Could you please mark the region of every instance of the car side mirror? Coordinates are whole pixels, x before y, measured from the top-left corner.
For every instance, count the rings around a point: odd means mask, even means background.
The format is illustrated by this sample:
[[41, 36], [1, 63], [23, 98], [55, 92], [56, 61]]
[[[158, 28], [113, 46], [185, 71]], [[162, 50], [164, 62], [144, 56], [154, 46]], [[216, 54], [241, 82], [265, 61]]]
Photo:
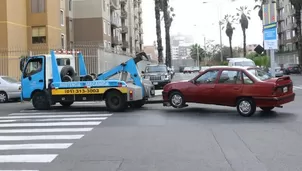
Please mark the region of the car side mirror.
[[146, 72], [142, 71], [140, 72], [143, 74]]

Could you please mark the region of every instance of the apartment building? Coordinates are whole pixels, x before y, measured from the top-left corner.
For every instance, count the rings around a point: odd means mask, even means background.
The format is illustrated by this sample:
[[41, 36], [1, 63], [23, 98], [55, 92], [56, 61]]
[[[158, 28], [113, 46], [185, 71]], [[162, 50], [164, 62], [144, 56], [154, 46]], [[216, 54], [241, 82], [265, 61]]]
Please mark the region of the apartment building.
[[19, 66], [19, 57], [28, 51], [43, 46], [44, 49], [57, 48], [64, 47], [66, 44], [66, 35], [69, 35], [66, 31], [66, 23], [65, 8], [70, 2], [63, 0], [17, 0], [19, 1], [11, 0], [0, 0], [0, 46], [1, 50], [0, 65], [0, 75], [5, 75], [18, 76], [20, 75], [15, 66]]
[[278, 0], [277, 2], [277, 6], [278, 18], [277, 16], [278, 24], [278, 39], [279, 51], [277, 56], [278, 63], [296, 63], [298, 62], [298, 58], [297, 49], [298, 44], [297, 27], [294, 15], [295, 14], [295, 10], [293, 6], [291, 5], [290, 0]]
[[142, 37], [142, 31], [141, 27], [142, 21], [141, 15], [142, 11], [141, 6], [141, 0], [83, 0], [81, 1], [74, 1], [73, 4], [74, 8], [73, 17], [74, 42], [78, 44], [85, 43], [96, 44], [102, 46], [106, 49], [116, 53], [120, 52], [124, 52], [128, 54], [134, 54], [142, 50], [142, 40], [140, 37]]

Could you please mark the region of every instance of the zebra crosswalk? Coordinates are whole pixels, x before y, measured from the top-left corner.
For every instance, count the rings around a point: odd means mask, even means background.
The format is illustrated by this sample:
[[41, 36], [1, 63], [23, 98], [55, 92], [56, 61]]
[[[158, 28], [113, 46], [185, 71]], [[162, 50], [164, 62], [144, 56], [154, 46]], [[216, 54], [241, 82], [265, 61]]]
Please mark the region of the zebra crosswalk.
[[[43, 164], [52, 162], [57, 157], [60, 150], [65, 150], [72, 146], [75, 141], [84, 137], [85, 133], [92, 131], [94, 127], [100, 124], [113, 114], [102, 114], [94, 112], [44, 112], [22, 111], [18, 113], [12, 113], [7, 116], [0, 116], [0, 171], [8, 168], [15, 171], [21, 170], [28, 171], [35, 168], [24, 168], [29, 165], [22, 166], [22, 164], [31, 163], [31, 167], [35, 166], [35, 164], [43, 163]], [[16, 163], [18, 164], [18, 168], [14, 168]], [[5, 164], [5, 168], [1, 168]], [[39, 171], [37, 170], [31, 170], [32, 171]]]

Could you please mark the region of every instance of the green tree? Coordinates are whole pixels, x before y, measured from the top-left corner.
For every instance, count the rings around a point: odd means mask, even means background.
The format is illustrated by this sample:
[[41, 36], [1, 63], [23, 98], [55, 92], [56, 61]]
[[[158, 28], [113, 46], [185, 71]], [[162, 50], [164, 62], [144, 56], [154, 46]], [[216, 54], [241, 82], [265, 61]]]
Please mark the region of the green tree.
[[173, 7], [170, 7], [169, 4], [169, 0], [162, 0], [162, 9], [164, 17], [165, 29], [165, 33], [166, 47], [166, 65], [170, 67], [171, 67], [172, 63], [171, 56], [172, 56], [171, 51], [170, 32], [170, 29], [172, 21], [175, 16]]
[[221, 22], [224, 26], [221, 28], [226, 30], [225, 31], [225, 32], [229, 40], [230, 52], [230, 57], [233, 57], [232, 42], [233, 31], [235, 30], [235, 27], [232, 26], [235, 20], [234, 16], [230, 15], [226, 14], [228, 15], [225, 15], [223, 20]]
[[190, 49], [190, 54], [191, 58], [195, 61], [197, 61], [198, 58], [196, 57], [199, 56], [199, 61], [202, 61], [206, 54], [204, 49], [202, 48], [201, 47], [199, 44], [193, 44]]
[[291, 4], [294, 6], [295, 12], [294, 17], [295, 15], [295, 20], [297, 25], [297, 29], [296, 30], [298, 38], [298, 44], [297, 48], [298, 46], [299, 63], [302, 64], [302, 36], [301, 29], [302, 31], [301, 24], [301, 15], [302, 5], [302, 1], [300, 0], [290, 0]]
[[162, 44], [161, 29], [161, 21], [160, 16], [161, 4], [161, 0], [154, 0], [155, 4], [155, 13], [156, 29], [157, 42], [158, 58], [158, 63], [161, 64], [163, 63], [163, 48]]
[[246, 56], [246, 30], [247, 30], [249, 25], [250, 15], [251, 10], [249, 10], [247, 6], [240, 6], [240, 7], [236, 9], [238, 11], [237, 16], [237, 22], [238, 20], [240, 24], [242, 29], [243, 35], [243, 54], [245, 58]]

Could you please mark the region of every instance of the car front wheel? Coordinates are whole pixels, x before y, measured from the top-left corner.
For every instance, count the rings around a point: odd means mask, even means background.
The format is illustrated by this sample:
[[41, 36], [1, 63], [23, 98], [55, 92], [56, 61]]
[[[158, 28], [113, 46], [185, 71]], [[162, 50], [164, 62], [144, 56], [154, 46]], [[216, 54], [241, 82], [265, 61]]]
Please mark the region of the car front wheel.
[[252, 100], [254, 99], [248, 98], [240, 98], [237, 102], [237, 111], [241, 116], [248, 117], [252, 116], [255, 113], [256, 109], [256, 105], [254, 101]]
[[182, 94], [180, 92], [176, 91], [175, 91], [171, 93], [169, 97], [169, 101], [171, 105], [175, 108], [181, 108], [185, 105], [185, 101]]

